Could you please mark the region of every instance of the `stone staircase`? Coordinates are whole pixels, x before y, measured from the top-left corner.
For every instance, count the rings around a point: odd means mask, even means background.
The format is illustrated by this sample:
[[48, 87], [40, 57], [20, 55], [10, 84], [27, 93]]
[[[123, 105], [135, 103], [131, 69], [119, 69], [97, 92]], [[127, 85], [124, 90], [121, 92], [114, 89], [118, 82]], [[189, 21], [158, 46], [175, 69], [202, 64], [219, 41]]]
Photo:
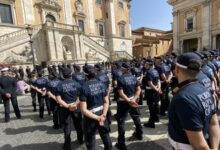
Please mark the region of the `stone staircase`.
[[132, 57], [128, 52], [124, 51], [115, 51], [113, 52], [112, 52], [110, 56], [112, 61], [117, 61], [118, 60], [125, 59], [129, 60], [133, 59], [133, 55]]
[[97, 42], [91, 38], [85, 35], [83, 35], [83, 38], [84, 44], [91, 48], [95, 51], [104, 56], [108, 58], [110, 57], [110, 53], [107, 49]]
[[[25, 28], [23, 29], [0, 36], [0, 52], [3, 52], [14, 47], [16, 47], [20, 45], [24, 44], [30, 41], [30, 38], [28, 34], [26, 29]], [[33, 39], [35, 35], [39, 32], [42, 27], [41, 25], [35, 25], [37, 26], [33, 26], [34, 30], [32, 37]]]

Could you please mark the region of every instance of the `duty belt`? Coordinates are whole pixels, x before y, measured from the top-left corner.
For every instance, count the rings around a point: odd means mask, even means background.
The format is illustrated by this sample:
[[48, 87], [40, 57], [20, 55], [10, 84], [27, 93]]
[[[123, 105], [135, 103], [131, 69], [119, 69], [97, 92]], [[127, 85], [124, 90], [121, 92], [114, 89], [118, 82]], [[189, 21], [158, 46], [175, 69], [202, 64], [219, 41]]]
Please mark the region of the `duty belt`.
[[103, 106], [99, 106], [99, 107], [94, 108], [90, 110], [92, 113], [95, 113], [100, 111], [103, 110]]
[[[128, 98], [129, 100], [129, 101], [133, 99], [135, 97], [133, 96]], [[119, 101], [126, 101], [122, 98], [119, 98]]]
[[175, 150], [193, 150], [193, 147], [189, 144], [180, 143], [173, 140], [169, 135], [168, 133], [168, 138], [169, 142]]

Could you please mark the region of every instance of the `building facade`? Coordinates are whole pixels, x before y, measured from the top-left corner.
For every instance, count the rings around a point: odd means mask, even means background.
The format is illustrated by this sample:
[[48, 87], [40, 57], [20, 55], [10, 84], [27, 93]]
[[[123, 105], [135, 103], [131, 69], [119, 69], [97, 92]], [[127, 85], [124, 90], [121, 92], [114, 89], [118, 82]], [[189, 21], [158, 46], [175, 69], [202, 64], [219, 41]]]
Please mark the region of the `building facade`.
[[196, 50], [220, 49], [220, 0], [168, 0], [168, 3], [173, 6], [173, 30], [174, 46], [174, 50], [180, 53]]
[[[30, 40], [33, 44], [34, 54], [38, 63], [45, 61], [52, 62], [67, 61], [77, 63], [77, 62], [94, 61], [106, 61], [112, 59], [118, 59], [115, 57], [122, 56], [127, 58], [131, 58], [132, 50], [130, 10], [130, 0], [0, 0], [0, 56], [1, 54], [0, 62], [11, 63], [17, 63], [30, 62], [33, 56], [30, 49]], [[30, 39], [26, 26], [30, 24], [33, 28], [33, 32]]]
[[149, 56], [153, 57], [158, 56], [166, 55], [168, 53], [172, 51], [173, 47], [173, 36], [172, 31], [164, 31], [155, 29], [147, 28], [146, 28], [143, 27], [136, 30], [132, 31], [133, 51], [133, 56], [138, 57], [145, 57], [145, 58]]

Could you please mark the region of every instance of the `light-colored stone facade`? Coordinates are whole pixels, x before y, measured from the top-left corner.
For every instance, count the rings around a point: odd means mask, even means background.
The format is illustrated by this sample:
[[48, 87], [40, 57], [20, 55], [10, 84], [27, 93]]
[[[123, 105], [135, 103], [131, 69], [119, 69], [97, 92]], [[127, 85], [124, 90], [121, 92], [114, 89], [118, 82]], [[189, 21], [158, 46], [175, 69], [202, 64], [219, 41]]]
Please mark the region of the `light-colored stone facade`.
[[[26, 26], [29, 24], [34, 27], [34, 32], [32, 36], [33, 46], [36, 57], [37, 63], [40, 63], [44, 61], [51, 62], [56, 62], [65, 61], [77, 63], [82, 63], [86, 61], [105, 61], [113, 59], [112, 56], [114, 56], [118, 53], [124, 53], [126, 58], [131, 58], [132, 54], [131, 23], [130, 25], [130, 0], [0, 0], [0, 7], [4, 8], [7, 12], [7, 7], [10, 8], [10, 15], [12, 19], [10, 23], [4, 21], [4, 15], [0, 21], [0, 55], [5, 56], [0, 58], [0, 63], [22, 63], [27, 57], [31, 57], [24, 62], [31, 62], [32, 57], [25, 54], [24, 52], [31, 53], [30, 44], [30, 38], [26, 30]], [[14, 52], [16, 56], [10, 54]]]
[[154, 29], [148, 28], [144, 28], [144, 27], [133, 31], [132, 33], [133, 47], [133, 56], [138, 57], [145, 57], [145, 58], [149, 56], [153, 57], [158, 56], [162, 56], [172, 51], [173, 47], [173, 41], [172, 37], [173, 37], [172, 31], [165, 31]]
[[168, 0], [168, 3], [173, 6], [173, 35], [174, 43], [173, 41], [174, 50], [177, 52], [181, 53], [195, 50], [216, 49], [220, 49], [220, 0]]

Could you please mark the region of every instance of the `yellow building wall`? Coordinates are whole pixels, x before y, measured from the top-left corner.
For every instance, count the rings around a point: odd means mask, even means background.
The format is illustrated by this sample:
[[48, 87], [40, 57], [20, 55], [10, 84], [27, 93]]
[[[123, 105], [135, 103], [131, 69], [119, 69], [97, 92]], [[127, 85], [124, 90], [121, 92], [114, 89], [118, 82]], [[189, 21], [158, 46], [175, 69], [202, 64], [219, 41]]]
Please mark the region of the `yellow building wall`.
[[97, 2], [94, 0], [93, 3], [94, 9], [94, 13], [95, 27], [95, 32], [98, 36], [99, 34], [97, 20], [105, 20], [105, 16], [106, 12], [105, 9], [106, 11], [105, 6], [105, 0], [104, 2], [103, 0], [101, 5], [95, 3]]
[[124, 21], [126, 22], [125, 29], [125, 37], [127, 37], [128, 39], [129, 35], [129, 10], [127, 6], [127, 3], [123, 1], [120, 2], [123, 2], [123, 6], [124, 6], [123, 10], [120, 10], [118, 6], [118, 2], [121, 0], [115, 0], [115, 5], [114, 3], [115, 11], [115, 18], [116, 32], [116, 36], [120, 37], [119, 23], [120, 21]]
[[218, 7], [219, 1], [217, 0], [212, 0], [211, 3], [211, 8], [212, 6], [211, 10], [212, 10], [211, 16], [212, 22], [212, 26], [216, 26], [218, 23], [218, 13], [219, 5]]
[[180, 34], [183, 34], [185, 31], [185, 22], [184, 21], [185, 17], [185, 13], [183, 10], [181, 13], [180, 11], [179, 18], [179, 30]]
[[36, 0], [33, 0], [33, 4], [34, 4], [33, 8], [34, 16], [35, 20], [34, 18], [35, 22], [34, 23], [36, 26], [38, 24], [42, 24], [42, 18], [40, 8], [35, 4], [40, 1]]
[[22, 13], [23, 8], [22, 10], [21, 0], [16, 0], [15, 3], [15, 16], [13, 17], [15, 17], [17, 22], [14, 23], [18, 25], [23, 25], [24, 24], [23, 11]]
[[196, 7], [197, 12], [196, 13], [196, 30], [198, 31], [202, 30], [202, 21], [201, 23], [202, 19], [202, 6], [200, 5], [201, 6]]

